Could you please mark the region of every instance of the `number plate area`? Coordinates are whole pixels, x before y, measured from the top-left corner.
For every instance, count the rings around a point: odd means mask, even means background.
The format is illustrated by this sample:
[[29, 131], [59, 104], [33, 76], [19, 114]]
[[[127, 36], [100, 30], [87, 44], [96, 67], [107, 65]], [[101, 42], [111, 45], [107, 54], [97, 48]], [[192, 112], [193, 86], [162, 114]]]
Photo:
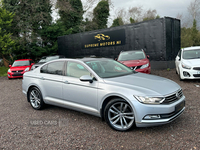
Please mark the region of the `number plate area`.
[[175, 106], [175, 112], [179, 112], [181, 110], [185, 107], [185, 101], [184, 101], [180, 103]]

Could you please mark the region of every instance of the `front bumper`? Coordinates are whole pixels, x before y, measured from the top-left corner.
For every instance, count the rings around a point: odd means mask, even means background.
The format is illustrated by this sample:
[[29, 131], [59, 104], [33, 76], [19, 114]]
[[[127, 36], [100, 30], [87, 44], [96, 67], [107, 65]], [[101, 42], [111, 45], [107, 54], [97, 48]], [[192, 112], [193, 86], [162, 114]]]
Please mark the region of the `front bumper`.
[[151, 67], [146, 67], [148, 68], [140, 69], [136, 69], [135, 71], [142, 73], [150, 74], [151, 72]]
[[[170, 104], [164, 104], [154, 105], [138, 103], [139, 104], [134, 107], [135, 109], [135, 118], [136, 126], [139, 127], [145, 127], [156, 126], [169, 123], [177, 118], [184, 112], [185, 108], [185, 96], [182, 96], [182, 98], [175, 102]], [[159, 116], [158, 118], [152, 117], [154, 118], [148, 118], [147, 120], [147, 116]]]
[[7, 74], [8, 78], [22, 78], [24, 73], [25, 72], [17, 73], [12, 73], [8, 72]]
[[181, 68], [180, 71], [181, 79], [200, 79], [200, 70], [187, 69]]

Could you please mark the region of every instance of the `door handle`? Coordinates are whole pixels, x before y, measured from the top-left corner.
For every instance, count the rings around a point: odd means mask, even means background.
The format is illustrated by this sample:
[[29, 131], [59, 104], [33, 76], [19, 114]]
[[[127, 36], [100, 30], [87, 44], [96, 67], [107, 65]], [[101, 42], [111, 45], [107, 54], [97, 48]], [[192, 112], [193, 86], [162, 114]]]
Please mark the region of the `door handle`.
[[71, 84], [67, 81], [64, 81], [65, 84]]
[[44, 77], [40, 77], [41, 80], [45, 80], [45, 78]]

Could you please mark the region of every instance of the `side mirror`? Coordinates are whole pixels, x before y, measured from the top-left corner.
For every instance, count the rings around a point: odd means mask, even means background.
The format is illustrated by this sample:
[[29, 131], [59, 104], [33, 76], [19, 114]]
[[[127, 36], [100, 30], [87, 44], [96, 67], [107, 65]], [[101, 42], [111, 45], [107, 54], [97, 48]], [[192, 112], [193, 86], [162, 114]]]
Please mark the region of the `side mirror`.
[[117, 58], [114, 59], [117, 61]]
[[91, 76], [87, 75], [84, 75], [80, 77], [80, 81], [87, 82], [93, 83], [91, 82], [93, 82], [93, 78]]
[[31, 66], [35, 64], [33, 63], [31, 63]]
[[9, 69], [10, 68], [13, 66], [9, 65]]
[[148, 60], [149, 59], [149, 55], [147, 55]]
[[179, 62], [181, 59], [178, 55], [177, 58]]

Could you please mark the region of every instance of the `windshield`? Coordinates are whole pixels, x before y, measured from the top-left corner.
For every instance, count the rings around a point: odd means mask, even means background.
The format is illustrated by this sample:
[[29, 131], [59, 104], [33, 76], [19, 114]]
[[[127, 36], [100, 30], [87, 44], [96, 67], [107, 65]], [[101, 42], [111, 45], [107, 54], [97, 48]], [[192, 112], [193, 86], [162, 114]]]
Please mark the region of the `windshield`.
[[15, 61], [12, 66], [12, 67], [21, 66], [29, 66], [30, 65], [30, 61]]
[[112, 60], [108, 60], [110, 59], [106, 60], [96, 60], [84, 62], [97, 74], [98, 74], [99, 77], [104, 78], [109, 78], [113, 77], [126, 75], [134, 73], [137, 73], [126, 66], [116, 61]]
[[200, 58], [200, 49], [195, 49], [197, 50], [189, 50], [183, 51], [183, 59], [195, 59]]
[[128, 52], [124, 52], [120, 53], [118, 60], [118, 61], [122, 61], [135, 60], [145, 59], [146, 57], [143, 51], [126, 51]]

